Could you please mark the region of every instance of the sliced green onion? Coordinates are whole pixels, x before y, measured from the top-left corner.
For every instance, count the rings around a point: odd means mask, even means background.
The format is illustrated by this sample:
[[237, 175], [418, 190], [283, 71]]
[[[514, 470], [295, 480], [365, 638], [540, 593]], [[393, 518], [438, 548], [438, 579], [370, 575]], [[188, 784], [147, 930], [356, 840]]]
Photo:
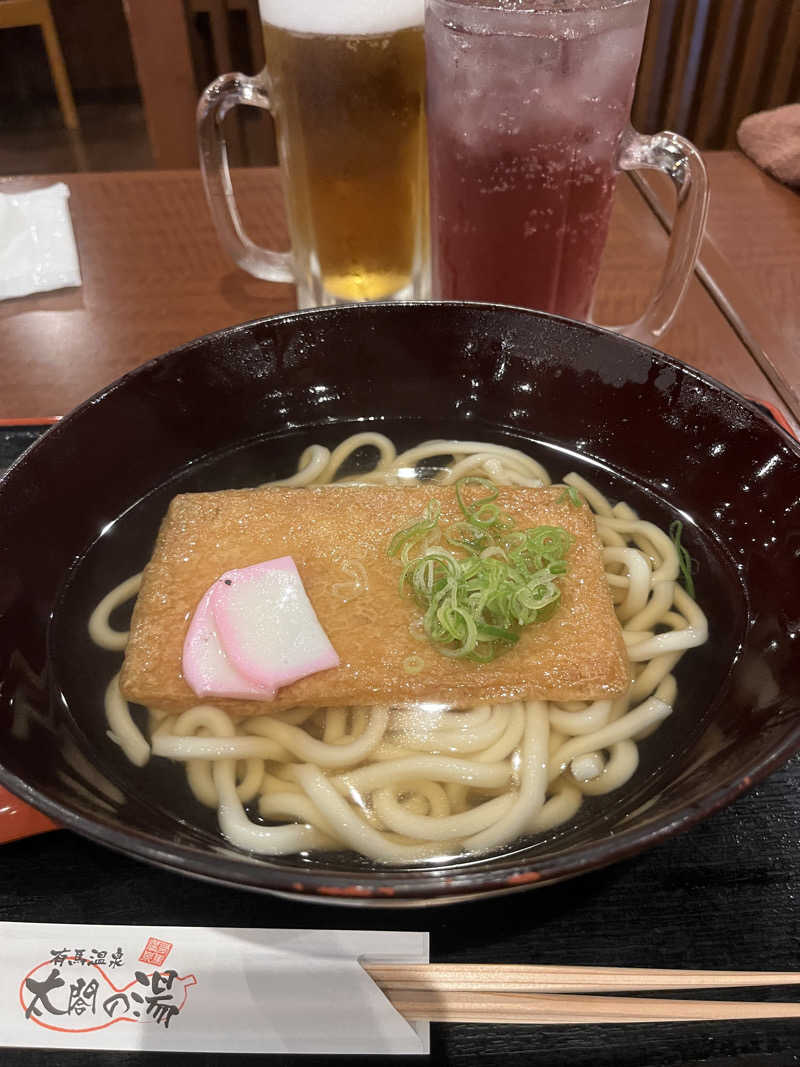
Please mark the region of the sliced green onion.
[[[482, 527], [494, 525], [500, 517], [500, 510], [494, 502], [498, 495], [498, 489], [492, 482], [485, 478], [474, 476], [468, 476], [457, 480], [454, 487], [457, 501], [465, 517], [470, 524]], [[470, 485], [476, 485], [488, 490], [487, 496], [482, 497], [468, 505], [464, 502], [463, 489]]]
[[[566, 555], [573, 539], [562, 527], [543, 526], [522, 530], [495, 504], [499, 489], [486, 478], [466, 477], [455, 482], [455, 493], [463, 518], [441, 530], [438, 523], [442, 508], [435, 499], [430, 500], [422, 517], [393, 536], [387, 554], [400, 557], [403, 565], [399, 588], [409, 590], [422, 612], [422, 630], [444, 655], [486, 663], [517, 642], [523, 627], [550, 617], [561, 599], [557, 581], [567, 573]], [[465, 491], [473, 486], [484, 490], [484, 494], [468, 501]]]
[[436, 527], [441, 510], [441, 506], [437, 500], [431, 499], [428, 503], [423, 517], [407, 527], [399, 531], [393, 536], [388, 549], [389, 557], [397, 556], [407, 546], [423, 537]]
[[583, 502], [576, 489], [571, 486], [565, 486], [557, 501], [559, 503], [569, 502], [572, 506], [577, 508], [581, 507]]
[[680, 520], [676, 520], [669, 526], [669, 535], [677, 554], [682, 581], [687, 594], [695, 600], [695, 587], [693, 577], [693, 571], [696, 567], [696, 562], [682, 543], [683, 524]]

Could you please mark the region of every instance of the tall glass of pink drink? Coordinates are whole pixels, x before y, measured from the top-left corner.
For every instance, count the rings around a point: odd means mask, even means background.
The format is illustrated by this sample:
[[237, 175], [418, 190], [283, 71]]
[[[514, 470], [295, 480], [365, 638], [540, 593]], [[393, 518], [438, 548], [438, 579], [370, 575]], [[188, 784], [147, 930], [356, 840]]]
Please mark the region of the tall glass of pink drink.
[[528, 306], [576, 318], [587, 319], [608, 228], [616, 177], [621, 167], [654, 166], [669, 172], [680, 188], [676, 237], [657, 299], [645, 315], [644, 332], [657, 335], [673, 315], [692, 269], [702, 232], [707, 194], [703, 164], [693, 147], [672, 133], [643, 139], [629, 128], [629, 116], [648, 12], [648, 0], [427, 0], [426, 31], [433, 293], [436, 298], [490, 301]]

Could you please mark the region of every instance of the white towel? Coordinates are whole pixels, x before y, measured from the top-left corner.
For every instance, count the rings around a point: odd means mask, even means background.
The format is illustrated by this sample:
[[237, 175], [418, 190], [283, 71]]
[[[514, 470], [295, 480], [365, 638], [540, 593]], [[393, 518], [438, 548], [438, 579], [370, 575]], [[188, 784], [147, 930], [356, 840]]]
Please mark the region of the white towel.
[[82, 285], [77, 251], [68, 207], [69, 189], [63, 182], [49, 187], [20, 193], [0, 194], [0, 300], [32, 293]]

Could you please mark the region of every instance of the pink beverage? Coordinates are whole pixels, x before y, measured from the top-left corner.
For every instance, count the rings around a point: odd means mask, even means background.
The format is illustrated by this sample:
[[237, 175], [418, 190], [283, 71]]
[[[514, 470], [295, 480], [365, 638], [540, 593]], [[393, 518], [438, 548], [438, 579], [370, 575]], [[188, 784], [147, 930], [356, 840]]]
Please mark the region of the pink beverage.
[[587, 319], [609, 223], [621, 140], [626, 132], [647, 17], [648, 0], [428, 0], [426, 20], [433, 288], [435, 298], [489, 301], [527, 306], [576, 318]]

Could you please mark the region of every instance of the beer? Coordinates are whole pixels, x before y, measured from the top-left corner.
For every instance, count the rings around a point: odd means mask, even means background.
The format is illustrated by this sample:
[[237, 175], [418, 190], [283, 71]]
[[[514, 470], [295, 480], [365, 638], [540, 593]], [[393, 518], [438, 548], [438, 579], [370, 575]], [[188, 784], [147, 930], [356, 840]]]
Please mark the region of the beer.
[[277, 129], [298, 285], [310, 289], [313, 303], [419, 296], [423, 277], [427, 219], [427, 193], [424, 112], [424, 53], [421, 0], [347, 0], [333, 5], [329, 0], [297, 0], [292, 4], [262, 0], [261, 7], [270, 96]]

